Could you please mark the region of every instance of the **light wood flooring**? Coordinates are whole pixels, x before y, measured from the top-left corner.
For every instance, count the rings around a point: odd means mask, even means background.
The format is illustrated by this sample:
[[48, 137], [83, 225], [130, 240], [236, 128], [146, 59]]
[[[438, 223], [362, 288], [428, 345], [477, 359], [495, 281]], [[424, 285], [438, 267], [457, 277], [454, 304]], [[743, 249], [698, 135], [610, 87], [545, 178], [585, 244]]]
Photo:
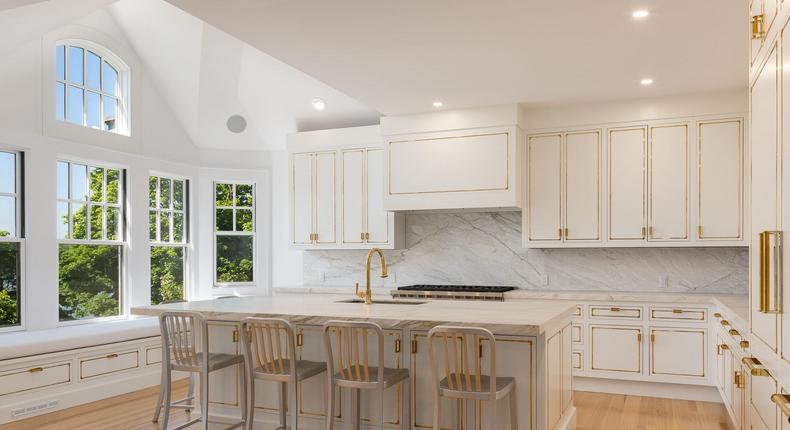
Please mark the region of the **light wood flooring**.
[[[576, 392], [575, 403], [577, 410], [577, 430], [724, 430], [729, 428], [727, 412], [722, 404], [714, 403], [583, 392]], [[1, 430], [157, 430], [159, 425], [150, 422], [158, 394], [158, 386], [148, 389], [0, 426]], [[187, 393], [185, 380], [174, 383], [173, 399], [182, 398]], [[187, 414], [182, 410], [173, 410], [171, 414], [171, 426], [187, 421]]]

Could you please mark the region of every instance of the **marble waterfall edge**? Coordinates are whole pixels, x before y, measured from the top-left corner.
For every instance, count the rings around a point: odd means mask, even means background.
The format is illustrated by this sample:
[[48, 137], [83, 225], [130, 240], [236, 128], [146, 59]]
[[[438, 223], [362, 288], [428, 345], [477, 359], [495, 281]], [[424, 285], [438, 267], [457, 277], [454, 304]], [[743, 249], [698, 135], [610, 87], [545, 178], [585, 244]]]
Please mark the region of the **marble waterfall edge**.
[[[507, 285], [534, 290], [561, 291], [566, 290], [716, 293], [746, 294], [748, 279], [748, 248], [598, 248], [576, 249], [525, 249], [521, 247], [521, 212], [461, 213], [410, 213], [406, 215], [406, 249], [385, 251], [392, 277], [385, 279], [374, 278], [373, 285], [446, 284], [473, 285]], [[304, 283], [310, 285], [351, 285], [364, 280], [364, 259], [367, 252], [359, 250], [323, 251], [304, 251], [303, 262]], [[666, 287], [661, 284], [661, 277], [666, 277]]]

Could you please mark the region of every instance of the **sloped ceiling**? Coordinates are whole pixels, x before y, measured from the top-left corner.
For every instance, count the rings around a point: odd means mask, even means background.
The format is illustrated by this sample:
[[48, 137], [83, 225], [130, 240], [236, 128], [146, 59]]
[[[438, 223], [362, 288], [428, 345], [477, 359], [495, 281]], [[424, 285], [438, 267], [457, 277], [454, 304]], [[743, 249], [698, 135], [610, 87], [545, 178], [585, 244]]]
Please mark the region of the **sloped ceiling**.
[[[433, 100], [442, 100], [448, 108], [519, 102], [535, 105], [638, 98], [746, 87], [748, 66], [747, 1], [737, 0], [608, 0], [604, 1], [472, 0], [413, 0], [391, 1], [349, 0], [322, 1], [302, 0], [166, 0], [209, 23], [388, 115], [430, 110]], [[640, 7], [652, 12], [647, 20], [635, 21], [630, 14]], [[653, 77], [656, 83], [648, 88], [639, 85], [640, 78]]]

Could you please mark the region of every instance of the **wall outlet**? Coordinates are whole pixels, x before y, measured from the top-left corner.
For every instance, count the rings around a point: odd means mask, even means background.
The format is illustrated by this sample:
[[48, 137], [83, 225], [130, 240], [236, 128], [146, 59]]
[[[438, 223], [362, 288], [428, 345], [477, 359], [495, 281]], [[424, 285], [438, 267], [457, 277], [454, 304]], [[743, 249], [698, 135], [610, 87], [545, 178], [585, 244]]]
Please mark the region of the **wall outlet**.
[[668, 288], [668, 276], [666, 275], [660, 275], [659, 278], [659, 287], [662, 288]]
[[548, 286], [549, 282], [549, 279], [548, 274], [544, 273], [540, 275], [540, 282], [541, 286]]

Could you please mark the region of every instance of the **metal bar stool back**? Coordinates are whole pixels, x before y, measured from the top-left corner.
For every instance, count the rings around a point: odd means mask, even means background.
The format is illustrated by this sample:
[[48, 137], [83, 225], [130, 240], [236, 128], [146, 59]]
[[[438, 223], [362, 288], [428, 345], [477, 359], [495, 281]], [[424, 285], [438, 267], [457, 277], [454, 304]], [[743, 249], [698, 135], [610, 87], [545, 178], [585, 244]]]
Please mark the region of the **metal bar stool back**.
[[379, 429], [383, 429], [384, 390], [400, 383], [404, 384], [402, 391], [404, 396], [402, 416], [402, 426], [407, 429], [410, 425], [409, 400], [410, 389], [408, 369], [385, 367], [384, 333], [381, 327], [375, 323], [346, 321], [329, 321], [324, 326], [324, 338], [328, 384], [327, 385], [327, 398], [326, 429], [332, 430], [334, 423], [334, 402], [335, 386], [352, 390], [352, 396], [350, 416], [352, 427], [358, 430], [360, 422], [360, 390], [376, 390], [375, 400], [377, 412], [376, 424]]
[[[242, 396], [246, 398], [246, 379], [244, 375], [243, 356], [231, 354], [209, 352], [208, 324], [204, 316], [194, 312], [165, 312], [159, 316], [162, 345], [162, 378], [159, 399], [152, 422], [159, 421], [162, 410], [164, 409], [160, 424], [163, 430], [168, 429], [170, 407], [183, 408], [189, 411], [193, 408], [194, 404], [183, 404], [193, 400], [191, 381], [190, 385], [190, 393], [187, 398], [175, 402], [171, 402], [171, 380], [173, 371], [198, 373], [200, 381], [200, 403], [201, 415], [169, 430], [176, 430], [188, 427], [196, 423], [200, 423], [199, 429], [208, 430], [208, 412], [209, 372], [235, 365], [241, 366], [240, 379]], [[228, 430], [244, 426], [246, 414], [246, 403], [242, 402], [242, 420], [226, 428]]]
[[[496, 342], [493, 333], [484, 328], [470, 327], [438, 326], [429, 331], [428, 341], [429, 360], [434, 388], [434, 429], [439, 430], [441, 419], [441, 397], [453, 398], [457, 400], [456, 421], [461, 410], [464, 400], [484, 400], [492, 402], [489, 417], [490, 429], [496, 429], [496, 401], [509, 395], [510, 405], [510, 430], [517, 430], [517, 411], [515, 387], [515, 379], [511, 377], [496, 377]], [[488, 345], [488, 366], [484, 366], [483, 343]], [[437, 359], [437, 352], [435, 346], [438, 342], [439, 346], [440, 363]], [[458, 422], [454, 428], [459, 428]]]
[[[248, 429], [252, 429], [254, 418], [255, 390], [255, 379], [279, 382], [280, 418], [280, 428], [286, 428], [286, 402], [290, 399], [287, 409], [291, 416], [291, 428], [295, 430], [298, 426], [298, 382], [324, 372], [326, 368], [324, 363], [297, 359], [294, 329], [288, 321], [276, 318], [247, 318], [242, 320], [241, 337], [247, 368], [249, 391], [246, 401], [248, 414], [246, 420]], [[289, 397], [287, 392], [289, 388], [291, 392]]]

